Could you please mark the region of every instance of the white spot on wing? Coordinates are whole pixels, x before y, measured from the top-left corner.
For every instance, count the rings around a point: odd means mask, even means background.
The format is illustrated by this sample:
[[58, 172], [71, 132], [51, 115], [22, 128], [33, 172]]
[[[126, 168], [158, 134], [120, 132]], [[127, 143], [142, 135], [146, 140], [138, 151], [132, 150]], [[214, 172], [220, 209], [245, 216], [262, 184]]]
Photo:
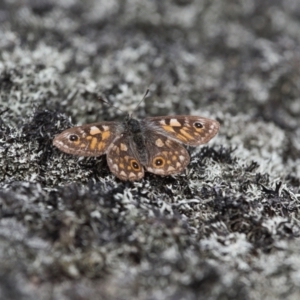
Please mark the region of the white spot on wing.
[[125, 172], [123, 171], [121, 171], [120, 174], [121, 176], [126, 177], [127, 177]]
[[182, 126], [180, 122], [176, 119], [170, 119], [170, 125], [176, 127], [181, 127]]
[[94, 126], [93, 125], [90, 129], [90, 133], [91, 135], [95, 135], [101, 133], [100, 129], [98, 127]]
[[131, 179], [135, 178], [136, 177], [134, 173], [132, 172], [131, 171], [128, 177]]
[[179, 158], [179, 159], [182, 163], [185, 159], [185, 156], [180, 155]]
[[86, 136], [86, 135], [85, 131], [79, 128], [79, 131], [82, 137], [85, 138]]
[[127, 151], [128, 149], [128, 147], [123, 143], [120, 144], [120, 149], [123, 151]]
[[157, 139], [155, 142], [155, 145], [158, 147], [163, 147], [164, 145], [163, 141], [161, 139]]

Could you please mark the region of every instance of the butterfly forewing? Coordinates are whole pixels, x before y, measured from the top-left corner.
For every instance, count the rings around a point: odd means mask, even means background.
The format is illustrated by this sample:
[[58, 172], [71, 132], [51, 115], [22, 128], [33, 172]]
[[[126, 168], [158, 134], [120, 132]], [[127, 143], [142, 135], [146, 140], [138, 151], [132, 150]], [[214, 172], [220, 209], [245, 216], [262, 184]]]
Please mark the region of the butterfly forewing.
[[107, 159], [108, 165], [112, 173], [117, 177], [122, 180], [126, 180], [132, 181], [139, 180], [144, 177], [144, 170], [142, 164], [136, 156], [132, 148], [132, 143], [130, 139], [125, 135], [115, 140], [110, 146], [107, 153]]
[[54, 138], [53, 144], [62, 151], [66, 153], [81, 156], [99, 156], [105, 154], [107, 150], [113, 141], [120, 133], [120, 123], [114, 122], [103, 122], [99, 123], [95, 123], [71, 128], [64, 131]]
[[184, 144], [191, 146], [196, 146], [207, 143], [210, 140], [216, 135], [219, 129], [219, 123], [216, 121], [211, 119], [195, 116], [182, 116], [151, 117], [147, 118], [142, 121], [145, 127], [151, 130], [153, 130], [164, 135]]

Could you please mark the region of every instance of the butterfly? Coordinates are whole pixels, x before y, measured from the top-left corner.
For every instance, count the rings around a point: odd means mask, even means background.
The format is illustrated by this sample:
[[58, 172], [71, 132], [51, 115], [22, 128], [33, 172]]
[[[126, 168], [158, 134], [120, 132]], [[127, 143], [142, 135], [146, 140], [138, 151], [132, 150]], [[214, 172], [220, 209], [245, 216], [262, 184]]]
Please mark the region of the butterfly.
[[204, 144], [211, 140], [217, 134], [220, 125], [217, 121], [203, 117], [195, 116], [183, 115], [150, 117], [140, 120], [135, 119], [128, 115], [123, 122], [102, 122], [84, 125], [71, 128], [64, 131], [55, 137], [53, 143], [57, 148], [66, 153], [81, 156], [100, 156], [106, 154], [109, 168], [112, 173], [118, 178], [125, 181], [135, 181], [143, 178], [145, 170], [158, 175], [165, 176], [179, 173], [184, 170], [190, 161], [189, 153], [183, 145], [196, 146]]

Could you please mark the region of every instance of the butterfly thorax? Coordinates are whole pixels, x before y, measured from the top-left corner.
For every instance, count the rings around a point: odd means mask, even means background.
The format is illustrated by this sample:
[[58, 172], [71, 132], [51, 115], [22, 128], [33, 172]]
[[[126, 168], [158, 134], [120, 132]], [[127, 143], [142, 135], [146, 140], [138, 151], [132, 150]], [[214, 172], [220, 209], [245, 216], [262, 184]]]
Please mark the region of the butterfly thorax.
[[146, 163], [148, 159], [148, 154], [146, 150], [145, 136], [141, 124], [138, 120], [131, 118], [127, 118], [123, 124], [125, 129], [124, 134], [126, 134], [131, 137], [132, 140], [135, 145], [135, 149], [137, 150], [137, 154], [139, 158], [142, 163]]
[[141, 132], [141, 128], [140, 123], [138, 120], [131, 118], [129, 118], [129, 119], [125, 121], [126, 125], [126, 126], [131, 133], [137, 133]]

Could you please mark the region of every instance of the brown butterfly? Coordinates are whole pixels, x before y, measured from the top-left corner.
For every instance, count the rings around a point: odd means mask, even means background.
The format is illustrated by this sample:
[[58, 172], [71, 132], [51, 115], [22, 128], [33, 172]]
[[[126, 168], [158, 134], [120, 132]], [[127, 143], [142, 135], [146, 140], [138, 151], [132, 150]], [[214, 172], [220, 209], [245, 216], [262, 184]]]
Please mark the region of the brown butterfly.
[[89, 124], [68, 129], [55, 137], [53, 144], [62, 151], [71, 154], [81, 156], [98, 156], [106, 154], [108, 165], [112, 173], [121, 180], [128, 180], [133, 181], [142, 179], [144, 176], [144, 168], [149, 172], [163, 176], [180, 173], [190, 163], [190, 157], [183, 144], [190, 146], [197, 146], [206, 143], [216, 135], [219, 129], [219, 123], [214, 120], [196, 116], [178, 115], [180, 116], [171, 116], [149, 117], [139, 121], [131, 117], [127, 116], [123, 122], [104, 122]]

